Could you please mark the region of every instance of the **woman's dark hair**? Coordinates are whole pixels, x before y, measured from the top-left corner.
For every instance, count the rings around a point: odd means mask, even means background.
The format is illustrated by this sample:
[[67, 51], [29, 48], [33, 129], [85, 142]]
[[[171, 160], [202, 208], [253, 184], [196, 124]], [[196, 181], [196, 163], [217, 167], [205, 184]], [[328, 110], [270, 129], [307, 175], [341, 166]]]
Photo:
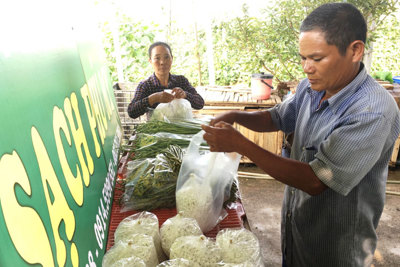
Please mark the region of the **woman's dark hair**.
[[338, 49], [341, 55], [344, 55], [348, 46], [355, 40], [360, 40], [366, 43], [367, 26], [364, 18], [360, 11], [354, 6], [348, 3], [327, 3], [317, 8], [308, 15], [301, 24], [300, 32], [306, 32], [319, 29], [324, 33], [326, 42], [330, 45], [335, 45]]
[[172, 52], [170, 47], [167, 43], [158, 41], [159, 42], [153, 42], [155, 43], [151, 44], [148, 50], [149, 58], [151, 58], [151, 53], [153, 48], [157, 46], [163, 46], [167, 49], [168, 49], [171, 55], [172, 58]]

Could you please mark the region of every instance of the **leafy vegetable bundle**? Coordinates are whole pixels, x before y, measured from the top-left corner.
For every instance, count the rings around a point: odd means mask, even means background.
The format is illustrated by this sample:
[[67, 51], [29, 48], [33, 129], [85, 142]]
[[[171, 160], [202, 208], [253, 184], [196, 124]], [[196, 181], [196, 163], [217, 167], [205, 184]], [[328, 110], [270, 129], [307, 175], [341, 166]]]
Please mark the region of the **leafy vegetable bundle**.
[[171, 145], [182, 147], [186, 147], [189, 145], [192, 135], [165, 133], [148, 134], [144, 133], [137, 133], [134, 138], [133, 142], [122, 147], [122, 150], [127, 151], [134, 152], [135, 159], [152, 158], [154, 157], [164, 149], [168, 148]]
[[[210, 119], [205, 118], [201, 119], [194, 119], [171, 122], [151, 120], [139, 125], [135, 129], [135, 134], [127, 145], [122, 146], [122, 150], [133, 156], [127, 157], [127, 168], [124, 172], [124, 177], [127, 177], [121, 182], [124, 188], [124, 192], [121, 199], [122, 205], [122, 211], [133, 210], [152, 210], [158, 208], [166, 208], [175, 207], [176, 203], [175, 194], [177, 179], [181, 165], [183, 156], [183, 151], [189, 144], [194, 134], [198, 133], [201, 129], [201, 124], [207, 124]], [[237, 184], [232, 185], [229, 199], [224, 203], [224, 207], [238, 199], [238, 193]], [[205, 150], [209, 149], [205, 142], [200, 148]], [[128, 162], [128, 158], [133, 160]]]
[[158, 208], [169, 208], [175, 206], [175, 195], [176, 183], [182, 161], [183, 153], [182, 149], [178, 146], [171, 145], [166, 149], [162, 150], [155, 158], [150, 158], [135, 160], [130, 163], [129, 173], [124, 181], [125, 191], [122, 197], [122, 211], [131, 210], [152, 210]]
[[198, 133], [201, 129], [201, 125], [202, 121], [192, 120], [188, 120], [176, 122], [170, 122], [152, 120], [142, 124], [139, 124], [136, 128], [136, 132], [139, 133], [154, 134], [160, 132], [165, 132], [179, 134], [194, 134]]

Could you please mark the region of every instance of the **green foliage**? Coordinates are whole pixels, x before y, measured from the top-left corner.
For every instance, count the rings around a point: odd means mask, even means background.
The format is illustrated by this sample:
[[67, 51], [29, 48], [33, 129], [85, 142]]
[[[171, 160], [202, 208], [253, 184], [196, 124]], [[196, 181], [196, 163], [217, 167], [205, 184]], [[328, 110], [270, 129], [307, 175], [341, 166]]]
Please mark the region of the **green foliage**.
[[[243, 16], [222, 23], [216, 27], [215, 34], [218, 39], [215, 46], [219, 49], [216, 55], [219, 69], [217, 82], [221, 85], [227, 85], [238, 82], [249, 80], [250, 73], [267, 72], [273, 74], [276, 81], [297, 80], [304, 76], [298, 55], [298, 38], [300, 25], [302, 21], [312, 10], [321, 5], [333, 1], [319, 0], [306, 1], [290, 0], [281, 0], [264, 12], [261, 18], [249, 17], [246, 4], [243, 8]], [[349, 2], [358, 7], [366, 18], [369, 30], [368, 43], [376, 38], [380, 26], [388, 14], [392, 13], [398, 0], [383, 1], [379, 0], [354, 0]]]
[[[281, 81], [299, 80], [304, 77], [298, 54], [298, 39], [300, 23], [313, 9], [322, 4], [333, 1], [321, 0], [279, 0], [264, 10], [261, 17], [253, 17], [249, 15], [248, 6], [243, 5], [242, 16], [213, 23], [214, 61], [215, 67], [216, 85], [250, 84], [251, 74], [265, 72], [273, 74], [275, 83]], [[185, 75], [194, 86], [200, 85], [200, 74], [203, 84], [208, 84], [208, 70], [206, 54], [206, 39], [205, 32], [199, 28], [197, 42], [194, 27], [177, 27], [175, 21], [171, 21], [170, 25], [163, 27], [153, 23], [148, 25], [124, 15], [116, 14], [115, 18], [120, 18], [116, 29], [121, 49], [121, 61], [126, 81], [137, 82], [148, 77], [154, 71], [148, 61], [148, 47], [155, 39], [157, 35], [163, 34], [171, 45], [174, 58], [171, 73]], [[391, 70], [395, 75], [400, 73], [399, 60], [400, 51], [397, 45], [400, 34], [399, 20], [391, 16], [395, 10], [399, 0], [348, 0], [361, 10], [367, 21], [369, 32], [367, 43], [367, 49], [372, 44], [374, 51], [372, 65], [372, 71], [384, 71]], [[105, 50], [114, 82], [118, 81], [117, 76], [113, 29], [109, 23], [103, 24]]]
[[[400, 30], [400, 25], [399, 18], [397, 18], [393, 15], [387, 18], [383, 23], [381, 29], [377, 33], [375, 42], [373, 46], [373, 58], [371, 68], [371, 73], [382, 71], [389, 71], [395, 76], [400, 76], [400, 48], [399, 44]], [[397, 15], [400, 16], [400, 11]]]
[[[174, 27], [171, 32], [171, 36], [168, 37], [169, 43], [173, 51], [174, 57], [171, 73], [176, 74], [183, 75], [189, 80], [192, 85], [199, 85], [200, 78], [198, 70], [198, 60], [196, 56], [196, 42], [195, 33], [192, 27], [187, 30], [180, 28]], [[207, 71], [206, 50], [205, 41], [205, 33], [202, 31], [198, 33], [199, 35], [199, 39], [198, 50], [200, 58], [202, 74], [203, 84], [205, 78], [209, 78], [205, 74]]]
[[124, 72], [125, 79], [132, 81], [139, 81], [149, 76], [153, 71], [150, 64], [148, 62], [149, 57], [148, 54], [148, 48], [150, 44], [154, 42], [155, 34], [160, 30], [157, 30], [158, 26], [154, 24], [150, 25], [145, 25], [140, 21], [136, 21], [132, 18], [122, 15], [121, 18], [117, 26], [112, 25], [107, 22], [103, 25], [104, 39], [104, 47], [111, 72], [113, 81], [117, 81], [116, 58], [115, 53], [114, 30], [119, 39], [121, 62]]

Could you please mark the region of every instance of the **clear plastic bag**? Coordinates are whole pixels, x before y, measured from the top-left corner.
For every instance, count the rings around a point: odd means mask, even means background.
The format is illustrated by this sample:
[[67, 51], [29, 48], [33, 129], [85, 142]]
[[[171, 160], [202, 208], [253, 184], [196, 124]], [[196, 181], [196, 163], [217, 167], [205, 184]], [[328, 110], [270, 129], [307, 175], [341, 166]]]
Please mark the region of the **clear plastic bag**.
[[193, 136], [189, 134], [177, 134], [162, 132], [154, 134], [150, 134], [138, 133], [131, 138], [132, 144], [124, 146], [123, 150], [131, 152], [133, 151], [135, 159], [149, 158], [154, 157], [162, 150], [165, 149], [171, 145], [179, 146], [184, 148], [188, 146]]
[[175, 207], [175, 198], [176, 184], [180, 167], [182, 162], [183, 152], [181, 148], [177, 146], [169, 146], [168, 148], [157, 154], [155, 158], [149, 158], [131, 161], [127, 165], [125, 179], [123, 180], [124, 192], [121, 199], [122, 205], [121, 212], [132, 210], [145, 210], [150, 211], [159, 208], [170, 208]]
[[164, 222], [160, 228], [161, 244], [164, 252], [169, 258], [170, 254], [170, 248], [174, 241], [178, 238], [182, 236], [195, 235], [199, 236], [203, 234], [197, 222], [194, 218], [189, 218], [185, 217], [179, 212], [177, 215], [168, 219]]
[[143, 211], [129, 216], [123, 219], [119, 224], [114, 234], [114, 241], [117, 242], [121, 241], [125, 242], [129, 241], [130, 237], [135, 234], [145, 234], [150, 236], [153, 238], [154, 244], [159, 261], [160, 262], [167, 258], [166, 257], [161, 247], [161, 240], [159, 232], [159, 223], [158, 219], [156, 215], [150, 212]]
[[221, 261], [221, 253], [215, 242], [211, 239], [203, 235], [199, 236], [183, 236], [176, 239], [172, 245], [170, 251], [170, 259], [184, 258], [193, 262], [193, 265], [206, 266], [212, 266], [216, 264]]
[[105, 255], [102, 260], [102, 267], [123, 266], [124, 262], [121, 259], [127, 259], [133, 257], [134, 263], [137, 264], [132, 266], [157, 266], [159, 262], [157, 256], [152, 237], [148, 235], [144, 234], [134, 234], [129, 236], [129, 240], [116, 242], [113, 247], [110, 248]]
[[188, 119], [192, 119], [193, 117], [191, 105], [189, 101], [185, 99], [173, 99], [171, 102], [167, 103], [160, 103], [152, 112], [150, 120], [169, 121], [173, 122], [174, 121], [178, 121]]
[[221, 250], [222, 259], [224, 263], [237, 264], [243, 264], [247, 265], [251, 264], [257, 267], [263, 267], [264, 265], [260, 247], [259, 242], [256, 236], [250, 231], [244, 228], [233, 229], [227, 228], [219, 231], [216, 237], [216, 244]]
[[178, 212], [182, 212], [185, 217], [195, 218], [203, 232], [206, 233], [211, 230], [223, 219], [227, 216], [227, 212], [223, 207], [223, 203], [227, 195], [229, 195], [226, 191], [231, 188], [233, 180], [237, 175], [237, 171], [240, 160], [240, 155], [236, 153], [228, 153], [201, 151], [201, 144], [204, 142], [203, 137], [204, 131], [201, 131], [193, 137], [185, 154], [179, 174], [176, 189], [176, 203]]
[[168, 260], [161, 263], [156, 267], [198, 267], [200, 266], [186, 259], [178, 258], [176, 259]]

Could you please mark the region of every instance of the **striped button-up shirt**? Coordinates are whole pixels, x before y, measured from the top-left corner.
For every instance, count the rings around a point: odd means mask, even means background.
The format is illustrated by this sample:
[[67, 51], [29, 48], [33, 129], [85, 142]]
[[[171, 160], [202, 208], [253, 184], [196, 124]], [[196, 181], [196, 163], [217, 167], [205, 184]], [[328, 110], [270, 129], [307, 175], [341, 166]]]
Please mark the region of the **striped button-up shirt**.
[[182, 89], [186, 92], [186, 98], [191, 104], [192, 108], [196, 109], [200, 109], [204, 107], [204, 102], [203, 98], [199, 95], [195, 89], [183, 75], [169, 75], [168, 86], [166, 87], [162, 85], [154, 73], [150, 77], [143, 81], [141, 81], [137, 87], [134, 98], [129, 105], [127, 110], [130, 117], [136, 118], [142, 115], [148, 111], [148, 107], [153, 109], [157, 107], [158, 103], [156, 103], [152, 106], [150, 106], [149, 101], [149, 96], [154, 93], [163, 91], [166, 89], [172, 89], [176, 87], [180, 87]]
[[371, 77], [367, 74], [362, 64], [362, 69], [353, 81], [335, 95], [319, 104], [325, 92], [313, 91], [307, 79], [302, 81], [293, 96], [270, 110], [274, 124], [286, 133], [295, 132], [290, 158], [309, 163], [315, 174], [329, 188], [317, 196], [312, 196], [298, 189], [286, 185], [282, 210], [282, 250], [288, 266], [370, 266], [377, 241], [376, 230], [384, 206], [388, 164], [395, 142], [400, 132], [400, 124], [398, 108], [392, 96]]

